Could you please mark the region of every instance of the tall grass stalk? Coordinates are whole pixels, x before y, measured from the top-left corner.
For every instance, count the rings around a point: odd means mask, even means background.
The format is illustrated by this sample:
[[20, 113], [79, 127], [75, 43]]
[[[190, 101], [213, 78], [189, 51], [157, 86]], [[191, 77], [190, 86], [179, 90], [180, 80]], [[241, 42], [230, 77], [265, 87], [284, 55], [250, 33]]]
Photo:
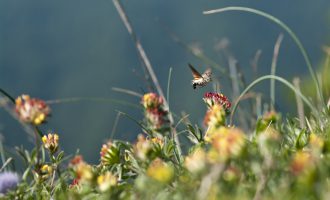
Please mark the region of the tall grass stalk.
[[253, 77], [256, 78], [258, 73], [258, 65], [260, 58], [260, 57], [262, 53], [263, 52], [259, 49], [260, 50], [257, 50], [253, 59], [251, 62], [251, 66], [253, 71]]
[[[296, 96], [297, 111], [299, 119], [300, 127], [302, 128], [306, 127], [305, 118], [304, 108], [303, 103], [301, 98], [296, 94], [295, 96]], [[296, 88], [299, 92], [300, 90], [300, 79], [297, 77], [296, 76], [293, 80], [293, 84]]]
[[4, 165], [6, 161], [6, 156], [4, 151], [3, 144], [4, 138], [2, 134], [0, 134], [0, 153], [2, 164]]
[[[273, 56], [271, 67], [271, 75], [275, 75], [276, 73], [277, 62], [279, 53], [280, 46], [284, 36], [282, 35], [284, 34], [280, 34], [278, 37], [274, 47]], [[270, 81], [270, 97], [271, 103], [270, 101], [271, 110], [275, 110], [274, 106], [275, 104], [275, 81], [276, 80], [272, 79]]]
[[12, 107], [13, 106], [8, 105], [8, 100], [5, 100], [7, 101], [1, 103], [0, 106], [1, 107], [3, 107], [5, 111], [17, 121], [18, 121], [23, 128], [23, 130], [31, 136], [31, 138], [35, 137], [35, 133], [34, 128], [30, 125], [25, 123], [19, 119], [17, 115], [14, 111]]
[[277, 18], [265, 12], [259, 10], [246, 7], [227, 7], [223, 8], [206, 11], [202, 13], [206, 15], [220, 13], [228, 11], [240, 11], [252, 13], [266, 18], [283, 28], [290, 36], [294, 41], [302, 54], [308, 68], [310, 74], [316, 87], [317, 92], [319, 97], [322, 101], [323, 106], [325, 106], [325, 104], [322, 92], [320, 88], [320, 85], [318, 80], [317, 79], [315, 71], [314, 71], [311, 63], [307, 53], [305, 49], [300, 41], [296, 35], [287, 25]]
[[[232, 92], [233, 90], [232, 94], [233, 94], [232, 98], [235, 99], [239, 96], [240, 92], [238, 73], [237, 66], [237, 60], [232, 56], [228, 53], [228, 61], [230, 77], [231, 80]], [[239, 118], [240, 123], [243, 128], [243, 129], [247, 130], [248, 129], [247, 118], [245, 118], [244, 113], [240, 108], [238, 108]]]
[[13, 159], [14, 158], [10, 157], [4, 162], [3, 163], [3, 164], [0, 170], [1, 173], [5, 168], [6, 170], [6, 168], [8, 165]]
[[170, 89], [171, 81], [172, 71], [172, 67], [170, 67], [168, 77], [167, 86], [167, 90], [166, 97], [168, 104], [169, 107], [170, 105], [170, 99], [169, 101], [170, 93]]
[[326, 75], [329, 75], [330, 71], [330, 47], [326, 46], [324, 46], [323, 49], [326, 54], [326, 56], [323, 67], [323, 75], [322, 79], [323, 87], [323, 91], [324, 91], [326, 96], [329, 97], [330, 97], [330, 83], [329, 79], [326, 78]]
[[10, 93], [8, 93], [4, 90], [0, 88], [0, 93], [6, 97], [13, 103], [15, 104], [15, 99], [10, 95], [8, 94]]
[[113, 0], [114, 6], [115, 6], [120, 17], [128, 31], [128, 32], [132, 39], [135, 44], [138, 53], [146, 68], [149, 75], [150, 75], [151, 79], [155, 86], [158, 93], [164, 100], [164, 104], [165, 108], [169, 111], [169, 120], [171, 125], [171, 129], [172, 133], [174, 136], [176, 147], [180, 156], [182, 155], [181, 151], [180, 142], [175, 130], [173, 126], [174, 121], [171, 113], [169, 110], [169, 105], [166, 99], [162, 89], [157, 78], [150, 61], [141, 43], [137, 38], [129, 19], [124, 9], [119, 0]]
[[230, 123], [231, 125], [233, 121], [233, 117], [236, 111], [238, 104], [239, 106], [240, 101], [245, 94], [251, 89], [255, 86], [262, 81], [269, 79], [274, 79], [284, 84], [285, 85], [297, 94], [311, 110], [314, 114], [316, 116], [318, 116], [318, 111], [304, 95], [299, 91], [289, 82], [283, 78], [278, 76], [270, 75], [265, 75], [255, 80], [250, 84], [247, 87], [240, 95], [234, 104], [231, 114], [230, 119]]
[[111, 141], [114, 137], [117, 127], [121, 114], [121, 112], [118, 112], [115, 119], [111, 133], [110, 137]]

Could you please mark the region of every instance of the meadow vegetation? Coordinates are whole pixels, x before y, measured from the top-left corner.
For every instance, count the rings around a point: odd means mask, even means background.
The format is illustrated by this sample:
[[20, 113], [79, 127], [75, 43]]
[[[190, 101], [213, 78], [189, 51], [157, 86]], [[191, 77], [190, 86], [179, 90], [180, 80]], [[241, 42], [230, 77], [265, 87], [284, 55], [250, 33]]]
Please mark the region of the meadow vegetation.
[[[141, 95], [141, 101], [137, 103], [143, 113], [144, 119], [135, 119], [126, 113], [120, 113], [141, 127], [141, 133], [131, 133], [138, 135], [134, 143], [112, 139], [100, 147], [99, 163], [95, 164], [87, 163], [79, 153], [61, 151], [61, 133], [48, 133], [40, 131], [40, 126], [47, 126], [46, 122], [50, 120], [51, 108], [46, 101], [25, 95], [15, 98], [6, 91], [0, 88], [1, 97], [1, 107], [18, 120], [28, 135], [34, 139], [34, 147], [31, 151], [21, 147], [16, 147], [17, 155], [14, 159], [21, 159], [22, 166], [14, 168], [11, 164], [14, 158], [1, 147], [2, 166], [0, 170], [0, 191], [2, 199], [256, 199], [330, 199], [330, 108], [329, 91], [323, 90], [328, 87], [325, 83], [328, 76], [318, 76], [314, 69], [302, 44], [291, 29], [275, 17], [261, 11], [243, 7], [230, 7], [204, 12], [204, 14], [214, 14], [229, 11], [249, 12], [268, 19], [283, 28], [288, 36], [293, 39], [306, 62], [312, 82], [310, 87], [316, 92], [307, 96], [300, 88], [298, 79], [292, 83], [276, 75], [276, 62], [282, 39], [281, 35], [275, 45], [273, 61], [269, 75], [258, 77], [250, 84], [246, 84], [239, 73], [230, 73], [238, 70], [234, 64], [227, 69], [212, 65], [214, 73], [224, 73], [232, 83], [232, 94], [224, 94], [217, 90], [206, 92], [199, 105], [205, 107], [204, 123], [201, 127], [189, 120], [189, 115], [170, 110], [169, 101], [171, 74], [170, 70], [167, 88], [165, 95], [145, 51], [140, 43], [124, 10], [119, 1], [113, 0], [117, 10], [135, 44], [145, 70], [156, 90]], [[281, 83], [291, 89], [296, 98], [296, 102], [289, 102], [292, 106], [297, 107], [298, 115], [294, 117], [279, 113], [276, 109], [275, 83]], [[263, 94], [253, 91], [253, 87], [266, 81], [271, 81], [270, 94]], [[182, 137], [189, 139], [188, 148], [182, 148]], [[133, 91], [121, 90], [129, 94], [139, 95]], [[270, 101], [266, 102], [261, 96], [269, 96]], [[330, 64], [326, 63], [323, 70], [327, 71]], [[22, 171], [14, 170], [22, 167]]]

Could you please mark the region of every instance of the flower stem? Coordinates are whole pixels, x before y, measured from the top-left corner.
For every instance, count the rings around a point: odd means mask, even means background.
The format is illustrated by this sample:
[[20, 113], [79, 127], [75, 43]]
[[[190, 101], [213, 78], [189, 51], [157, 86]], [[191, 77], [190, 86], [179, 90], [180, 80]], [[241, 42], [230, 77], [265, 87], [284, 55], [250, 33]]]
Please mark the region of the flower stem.
[[15, 99], [4, 90], [0, 88], [0, 93], [1, 93], [8, 98], [11, 102], [15, 104]]

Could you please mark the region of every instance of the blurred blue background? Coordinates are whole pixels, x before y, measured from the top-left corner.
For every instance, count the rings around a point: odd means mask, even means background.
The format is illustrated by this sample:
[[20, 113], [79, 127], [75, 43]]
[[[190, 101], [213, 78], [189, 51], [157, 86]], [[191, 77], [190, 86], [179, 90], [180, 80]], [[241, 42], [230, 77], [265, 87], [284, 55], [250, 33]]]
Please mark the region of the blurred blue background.
[[[138, 104], [141, 99], [113, 91], [112, 87], [126, 88], [142, 93], [148, 89], [141, 78], [143, 71], [136, 49], [111, 0], [48, 1], [40, 0], [19, 1], [15, 0], [0, 0], [0, 86], [14, 96], [25, 94], [47, 100], [75, 97], [96, 97], [113, 98]], [[165, 1], [151, 0], [130, 1], [124, 0], [123, 4], [138, 36], [148, 55], [165, 92], [169, 69], [173, 68], [171, 87], [170, 103], [173, 111], [179, 113], [183, 111], [190, 114], [190, 121], [200, 124], [206, 111], [201, 99], [204, 92], [212, 90], [211, 85], [195, 92], [190, 86], [191, 75], [187, 67], [188, 62], [194, 64], [197, 69], [204, 70], [207, 66], [175, 42], [164, 29], [160, 22], [164, 24], [184, 42], [201, 50], [209, 57], [224, 67], [228, 67], [228, 60], [215, 51], [215, 46], [222, 38], [227, 38], [231, 52], [239, 62], [249, 84], [253, 79], [251, 61], [258, 50], [262, 50], [258, 70], [259, 75], [269, 74], [274, 44], [279, 34], [284, 32], [281, 28], [265, 19], [248, 13], [233, 12], [204, 16], [202, 11], [229, 6], [247, 6], [265, 11], [281, 19], [298, 35], [308, 52], [314, 67], [321, 64], [324, 54], [321, 47], [329, 42], [330, 26], [330, 1], [290, 0], [265, 1], [255, 0], [233, 0], [229, 1], [211, 0], [185, 1], [169, 0]], [[43, 130], [57, 132], [60, 136], [61, 147], [70, 155], [78, 149], [88, 161], [98, 162], [100, 146], [111, 134], [117, 110], [123, 111], [140, 120], [142, 116], [141, 110], [112, 103], [83, 101], [51, 105], [52, 116], [48, 124], [43, 126]], [[308, 72], [302, 56], [290, 37], [285, 33], [279, 56], [277, 74], [291, 80], [295, 76], [304, 77]], [[5, 138], [4, 143], [6, 147], [23, 145], [27, 147], [32, 146], [20, 125], [0, 108], [0, 132]], [[120, 118], [114, 138], [133, 141], [141, 131], [138, 126], [126, 118]], [[277, 85], [278, 110], [287, 111], [295, 115], [295, 105], [285, 101], [284, 87]], [[265, 82], [258, 90], [268, 92], [269, 83]], [[224, 80], [221, 89], [225, 94], [230, 92]], [[221, 76], [215, 70], [215, 76]]]

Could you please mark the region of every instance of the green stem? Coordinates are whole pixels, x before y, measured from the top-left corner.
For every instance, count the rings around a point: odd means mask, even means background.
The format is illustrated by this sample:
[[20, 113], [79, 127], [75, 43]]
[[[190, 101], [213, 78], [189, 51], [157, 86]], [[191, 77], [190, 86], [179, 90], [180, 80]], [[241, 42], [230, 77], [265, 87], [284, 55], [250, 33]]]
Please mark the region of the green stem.
[[38, 127], [39, 126], [35, 126], [35, 130], [38, 135], [39, 135], [40, 139], [44, 136], [43, 135], [41, 131]]
[[212, 14], [224, 12], [229, 11], [242, 11], [252, 13], [266, 18], [283, 28], [290, 36], [294, 41], [298, 47], [303, 56], [307, 66], [310, 74], [315, 84], [317, 91], [318, 94], [321, 100], [323, 105], [325, 106], [325, 104], [323, 96], [318, 80], [317, 80], [315, 71], [314, 71], [311, 63], [307, 53], [305, 49], [300, 41], [296, 35], [287, 25], [277, 18], [269, 14], [262, 11], [246, 7], [227, 7], [223, 8], [213, 10], [205, 11], [204, 10], [203, 14]]
[[5, 96], [14, 104], [15, 104], [15, 99], [4, 90], [0, 88], [0, 93], [1, 93]]
[[[271, 67], [271, 75], [275, 75], [276, 73], [277, 62], [279, 51], [280, 46], [283, 39], [283, 34], [280, 34], [275, 44], [274, 49], [272, 62]], [[275, 81], [276, 80], [272, 79], [270, 81], [270, 98], [271, 100], [270, 105], [272, 110], [275, 110]]]
[[168, 103], [168, 107], [170, 107], [169, 96], [170, 98], [170, 87], [171, 79], [172, 71], [172, 67], [170, 67], [169, 72], [168, 78], [167, 89], [167, 93], [166, 98]]
[[39, 136], [41, 140], [42, 136], [42, 133], [38, 127], [39, 126], [34, 126], [35, 132], [34, 130], [35, 134], [35, 138], [36, 148], [37, 161], [37, 165], [39, 166], [40, 156], [39, 152], [41, 147], [40, 144]]

